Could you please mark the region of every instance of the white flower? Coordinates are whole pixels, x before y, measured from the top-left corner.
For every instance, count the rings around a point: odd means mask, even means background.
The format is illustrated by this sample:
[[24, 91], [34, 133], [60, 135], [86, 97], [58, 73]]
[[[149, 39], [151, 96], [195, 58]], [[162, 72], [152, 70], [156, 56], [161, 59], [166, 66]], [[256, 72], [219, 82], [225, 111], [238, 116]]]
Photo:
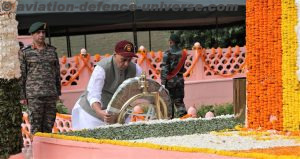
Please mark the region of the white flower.
[[142, 44], [139, 48], [139, 51], [144, 52], [145, 50], [145, 48]]
[[[1, 14], [0, 17], [0, 29], [1, 27], [0, 36], [0, 78], [4, 79], [8, 79], [19, 78], [20, 76], [20, 66], [18, 58], [18, 53], [19, 47], [17, 39], [17, 27], [18, 23], [15, 19], [15, 12], [16, 8], [13, 8], [9, 16], [6, 14]], [[13, 3], [17, 3], [16, 0], [12, 0], [9, 2]]]
[[257, 140], [251, 136], [242, 136], [238, 135], [238, 132], [227, 132], [227, 134], [232, 134], [223, 136], [212, 133], [206, 134], [197, 134], [180, 136], [162, 137], [155, 137], [136, 140], [128, 140], [131, 142], [135, 142], [152, 143], [161, 145], [176, 146], [188, 147], [197, 148], [207, 148], [219, 150], [247, 150], [259, 148], [266, 148], [282, 146], [300, 146], [295, 139], [286, 139], [281, 136], [275, 135], [269, 140]]

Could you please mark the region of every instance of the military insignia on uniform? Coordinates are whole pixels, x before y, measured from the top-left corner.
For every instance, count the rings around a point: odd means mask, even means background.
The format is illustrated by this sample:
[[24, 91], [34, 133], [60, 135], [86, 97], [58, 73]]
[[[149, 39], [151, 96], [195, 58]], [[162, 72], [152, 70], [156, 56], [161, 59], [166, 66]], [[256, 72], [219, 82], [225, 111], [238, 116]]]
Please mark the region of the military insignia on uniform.
[[124, 50], [128, 52], [132, 52], [133, 46], [131, 44], [127, 44], [126, 46], [125, 44]]
[[45, 30], [47, 26], [47, 23], [44, 23], [43, 29]]

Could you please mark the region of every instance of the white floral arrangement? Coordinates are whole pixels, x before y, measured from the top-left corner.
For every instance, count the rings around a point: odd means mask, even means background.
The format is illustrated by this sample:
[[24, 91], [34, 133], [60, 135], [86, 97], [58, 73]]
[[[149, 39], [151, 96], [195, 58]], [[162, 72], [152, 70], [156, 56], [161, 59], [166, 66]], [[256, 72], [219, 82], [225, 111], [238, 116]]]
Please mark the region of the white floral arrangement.
[[298, 140], [294, 138], [276, 134], [276, 133], [272, 134], [271, 132], [265, 132], [265, 134], [259, 134], [253, 135], [252, 133], [248, 133], [248, 135], [243, 135], [243, 133], [238, 131], [216, 132], [213, 131], [208, 133], [202, 134], [196, 134], [176, 136], [162, 137], [153, 137], [141, 139], [133, 140], [129, 140], [130, 142], [141, 143], [149, 143], [161, 145], [176, 146], [180, 146], [194, 148], [204, 148], [220, 150], [243, 150], [260, 149], [276, 147], [296, 146], [300, 146], [299, 138]]
[[0, 3], [2, 7], [2, 9], [0, 13], [0, 29], [1, 27], [0, 34], [0, 78], [4, 79], [8, 79], [19, 78], [20, 76], [20, 64], [18, 58], [18, 52], [20, 48], [17, 40], [18, 32], [17, 26], [18, 24], [15, 17], [16, 17], [16, 11], [17, 1], [15, 0], [7, 0], [5, 1], [1, 1]]

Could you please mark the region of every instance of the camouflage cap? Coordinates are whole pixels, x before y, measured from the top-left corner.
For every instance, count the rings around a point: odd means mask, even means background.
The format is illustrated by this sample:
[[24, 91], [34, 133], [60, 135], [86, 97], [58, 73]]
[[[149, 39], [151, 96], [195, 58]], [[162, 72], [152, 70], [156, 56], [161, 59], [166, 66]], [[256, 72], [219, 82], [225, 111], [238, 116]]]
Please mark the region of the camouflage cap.
[[29, 33], [32, 34], [38, 31], [39, 30], [45, 30], [47, 25], [45, 24], [47, 23], [41, 22], [36, 22], [32, 24], [29, 29]]
[[180, 41], [180, 37], [176, 34], [171, 34], [170, 38], [168, 39], [170, 40], [176, 42], [174, 43], [179, 43]]

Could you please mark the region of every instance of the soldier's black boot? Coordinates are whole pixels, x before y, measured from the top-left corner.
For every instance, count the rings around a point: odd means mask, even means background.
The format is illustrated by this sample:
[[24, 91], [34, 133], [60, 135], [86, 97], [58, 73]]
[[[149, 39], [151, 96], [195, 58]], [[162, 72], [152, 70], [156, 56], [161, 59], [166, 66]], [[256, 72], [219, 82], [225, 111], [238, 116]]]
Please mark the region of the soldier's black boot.
[[178, 114], [180, 118], [186, 115], [187, 113], [187, 111], [185, 110], [180, 110], [182, 111], [178, 111]]
[[174, 103], [177, 110], [176, 113], [180, 118], [186, 115], [187, 113], [185, 106], [185, 105], [182, 98], [178, 98], [174, 100]]

